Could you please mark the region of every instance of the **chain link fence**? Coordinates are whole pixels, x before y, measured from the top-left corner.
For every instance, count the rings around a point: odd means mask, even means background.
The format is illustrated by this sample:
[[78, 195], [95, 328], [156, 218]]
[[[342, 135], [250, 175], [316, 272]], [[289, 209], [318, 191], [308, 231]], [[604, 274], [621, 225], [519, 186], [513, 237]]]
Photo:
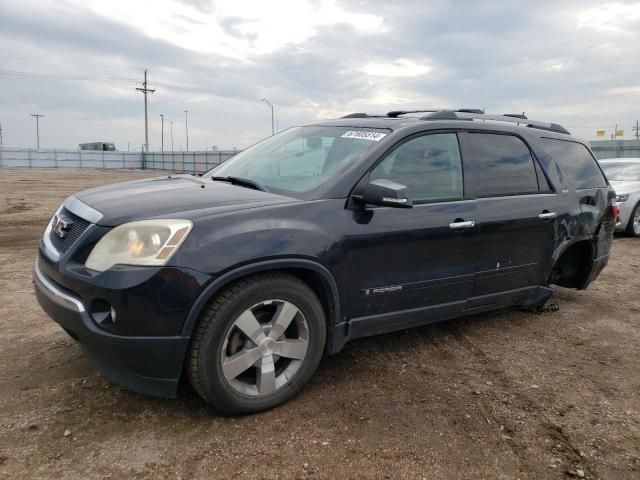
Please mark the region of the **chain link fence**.
[[5, 168], [82, 169], [139, 169], [162, 170], [184, 173], [202, 173], [230, 158], [239, 152], [235, 151], [153, 152], [135, 152], [45, 149], [25, 149], [0, 147], [0, 169]]

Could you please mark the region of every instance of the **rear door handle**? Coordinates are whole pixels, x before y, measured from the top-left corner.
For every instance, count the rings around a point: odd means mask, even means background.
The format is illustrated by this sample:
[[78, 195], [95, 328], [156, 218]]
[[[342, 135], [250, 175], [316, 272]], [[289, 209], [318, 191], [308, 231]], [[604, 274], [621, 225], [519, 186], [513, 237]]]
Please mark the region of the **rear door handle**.
[[538, 215], [540, 219], [544, 220], [548, 220], [552, 219], [556, 217], [556, 213], [554, 212], [543, 212]]
[[472, 228], [476, 225], [474, 221], [458, 221], [456, 222], [448, 224], [451, 229], [463, 229]]

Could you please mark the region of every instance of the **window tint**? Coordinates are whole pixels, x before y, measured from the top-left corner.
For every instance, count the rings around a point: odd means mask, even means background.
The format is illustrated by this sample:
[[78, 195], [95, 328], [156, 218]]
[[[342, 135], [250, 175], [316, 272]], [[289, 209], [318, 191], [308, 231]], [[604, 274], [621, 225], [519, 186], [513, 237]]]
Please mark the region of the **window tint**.
[[494, 196], [538, 193], [538, 183], [533, 159], [527, 146], [517, 137], [510, 135], [475, 133], [469, 133], [471, 149], [478, 162], [477, 170], [478, 174], [475, 188], [478, 196]]
[[568, 141], [545, 138], [543, 138], [544, 148], [552, 157], [561, 170], [564, 182], [569, 185], [577, 189], [593, 188], [606, 186], [606, 181], [602, 173], [598, 167], [596, 161], [589, 151], [584, 145], [577, 143]]
[[452, 133], [421, 136], [408, 141], [397, 148], [386, 157], [371, 173], [371, 180], [384, 178], [400, 183], [409, 187], [412, 200], [416, 202], [452, 199], [458, 199], [463, 197], [463, 178], [461, 158], [456, 134]]

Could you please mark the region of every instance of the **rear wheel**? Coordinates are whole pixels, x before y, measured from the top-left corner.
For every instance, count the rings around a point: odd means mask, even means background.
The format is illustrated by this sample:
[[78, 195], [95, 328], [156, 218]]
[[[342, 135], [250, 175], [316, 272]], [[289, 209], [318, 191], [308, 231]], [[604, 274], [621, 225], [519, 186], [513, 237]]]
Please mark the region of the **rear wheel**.
[[633, 237], [640, 237], [640, 203], [636, 204], [636, 205], [631, 213], [626, 229], [626, 234]]
[[298, 392], [314, 373], [320, 361], [324, 347], [326, 334], [324, 313], [321, 304], [311, 289], [298, 278], [285, 274], [274, 273], [257, 275], [237, 282], [219, 295], [203, 315], [194, 333], [188, 367], [191, 383], [202, 398], [224, 414], [250, 413], [271, 408], [288, 400]]

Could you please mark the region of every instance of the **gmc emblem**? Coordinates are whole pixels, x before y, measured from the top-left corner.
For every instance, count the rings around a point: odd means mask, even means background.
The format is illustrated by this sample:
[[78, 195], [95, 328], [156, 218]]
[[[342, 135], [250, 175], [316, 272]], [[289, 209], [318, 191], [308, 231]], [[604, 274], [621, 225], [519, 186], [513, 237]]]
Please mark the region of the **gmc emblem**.
[[73, 222], [67, 218], [61, 215], [55, 215], [52, 221], [52, 231], [61, 238], [65, 237], [67, 232], [73, 224]]

